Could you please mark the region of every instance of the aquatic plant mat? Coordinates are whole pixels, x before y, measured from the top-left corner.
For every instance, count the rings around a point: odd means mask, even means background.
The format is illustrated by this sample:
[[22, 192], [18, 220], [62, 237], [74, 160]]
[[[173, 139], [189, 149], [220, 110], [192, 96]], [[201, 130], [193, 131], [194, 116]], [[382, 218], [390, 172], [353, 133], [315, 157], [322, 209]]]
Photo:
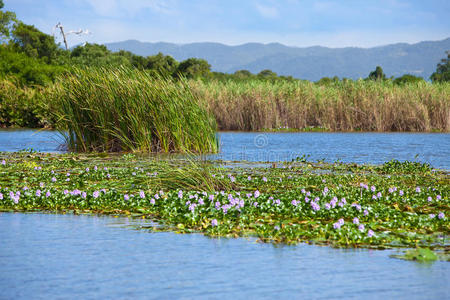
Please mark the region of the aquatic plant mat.
[[96, 154], [48, 154], [20, 152], [16, 153], [0, 153], [0, 211], [22, 212], [47, 211], [62, 213], [125, 215], [157, 222], [158, 226], [148, 226], [149, 231], [175, 231], [181, 233], [199, 232], [212, 237], [233, 237], [248, 236], [257, 237], [261, 242], [292, 244], [302, 242], [339, 247], [400, 248], [423, 247], [448, 253], [450, 249], [448, 238], [450, 227], [448, 223], [450, 175], [447, 171], [433, 170], [428, 164], [392, 161], [378, 166], [337, 163], [309, 162], [302, 158], [295, 161], [268, 165], [237, 162], [214, 162], [182, 158], [165, 158], [161, 156]]

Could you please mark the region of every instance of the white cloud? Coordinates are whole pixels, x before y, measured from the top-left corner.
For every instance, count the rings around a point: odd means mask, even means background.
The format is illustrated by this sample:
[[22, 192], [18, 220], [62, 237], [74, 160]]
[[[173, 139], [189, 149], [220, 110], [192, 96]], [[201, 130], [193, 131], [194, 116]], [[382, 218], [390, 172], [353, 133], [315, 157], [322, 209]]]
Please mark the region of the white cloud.
[[158, 13], [169, 14], [173, 12], [176, 6], [174, 1], [170, 0], [162, 1], [164, 0], [83, 0], [86, 4], [93, 8], [96, 13], [103, 17], [117, 17], [125, 15], [133, 17], [137, 14], [146, 10], [150, 10]]
[[276, 7], [272, 6], [263, 5], [258, 3], [255, 4], [256, 9], [260, 15], [266, 18], [271, 18], [273, 19], [278, 17], [279, 15], [278, 9]]

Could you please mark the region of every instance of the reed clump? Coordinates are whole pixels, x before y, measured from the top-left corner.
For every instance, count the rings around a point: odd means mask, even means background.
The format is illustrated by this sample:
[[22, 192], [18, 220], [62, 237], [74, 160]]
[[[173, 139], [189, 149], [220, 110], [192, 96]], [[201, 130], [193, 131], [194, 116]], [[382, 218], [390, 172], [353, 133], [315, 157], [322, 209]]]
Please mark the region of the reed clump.
[[106, 151], [110, 152], [125, 151], [148, 152], [185, 152], [204, 153], [217, 152], [218, 148], [216, 133], [216, 123], [213, 117], [203, 108], [199, 105], [198, 100], [191, 92], [185, 80], [175, 80], [159, 77], [155, 78], [144, 72], [121, 67], [113, 70], [104, 68], [90, 69], [79, 68], [61, 76], [48, 93], [52, 103], [57, 109], [53, 112], [57, 117], [58, 121], [56, 127], [65, 135], [68, 148], [73, 151]]
[[189, 82], [193, 90], [203, 102], [203, 105], [215, 116], [220, 130], [239, 130], [254, 131], [267, 129], [288, 128], [301, 129], [315, 127], [326, 128], [333, 131], [432, 131], [436, 130], [446, 132], [450, 131], [450, 83], [436, 84], [422, 82], [403, 85], [396, 85], [388, 81], [377, 82], [360, 80], [356, 81], [346, 80], [325, 85], [318, 85], [314, 83], [305, 81], [272, 81], [252, 80], [239, 82], [233, 81], [204, 81], [199, 80]]

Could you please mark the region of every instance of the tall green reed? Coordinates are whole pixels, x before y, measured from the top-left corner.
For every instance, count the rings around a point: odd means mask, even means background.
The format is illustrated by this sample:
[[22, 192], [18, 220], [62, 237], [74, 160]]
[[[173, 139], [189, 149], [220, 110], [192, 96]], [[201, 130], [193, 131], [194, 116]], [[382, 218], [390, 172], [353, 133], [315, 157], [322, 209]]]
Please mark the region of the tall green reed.
[[175, 152], [185, 152], [204, 153], [217, 152], [218, 148], [216, 133], [216, 123], [213, 117], [203, 108], [199, 105], [198, 100], [191, 92], [189, 87], [184, 79], [174, 81], [168, 78], [154, 77], [145, 72], [122, 67], [114, 70], [99, 68], [94, 69], [78, 68], [60, 77], [50, 92], [50, 98], [57, 108], [54, 112], [58, 119], [57, 128], [65, 134], [68, 148], [73, 151], [100, 151]]
[[334, 131], [429, 131], [436, 130], [448, 132], [450, 128], [450, 83], [434, 84], [423, 82], [415, 83], [399, 86], [391, 82], [357, 81], [341, 81], [324, 86], [305, 81], [289, 82], [285, 81], [273, 82], [256, 80], [239, 82], [231, 81], [226, 82], [197, 80], [189, 82], [193, 91], [202, 100], [204, 105], [215, 117], [221, 130], [254, 130], [273, 129], [284, 127], [301, 129], [311, 127], [324, 127]]

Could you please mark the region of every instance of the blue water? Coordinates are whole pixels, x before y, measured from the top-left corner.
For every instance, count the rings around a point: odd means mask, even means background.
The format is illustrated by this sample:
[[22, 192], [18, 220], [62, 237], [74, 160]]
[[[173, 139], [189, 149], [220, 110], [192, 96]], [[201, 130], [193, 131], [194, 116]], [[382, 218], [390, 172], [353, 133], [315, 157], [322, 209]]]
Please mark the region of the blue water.
[[[450, 134], [446, 133], [264, 133], [242, 132], [219, 132], [221, 153], [211, 157], [226, 160], [272, 161], [289, 161], [303, 155], [309, 155], [309, 159], [314, 161], [324, 159], [328, 162], [339, 160], [346, 162], [381, 164], [392, 159], [416, 161], [431, 163], [432, 167], [450, 170]], [[35, 131], [28, 129], [24, 130], [0, 130], [0, 151], [17, 151], [29, 148], [43, 152], [59, 152], [58, 148], [63, 142], [63, 137], [52, 131]]]
[[217, 299], [332, 299], [446, 299], [450, 293], [450, 262], [436, 262], [432, 264], [422, 264], [389, 258], [394, 251], [346, 250], [307, 245], [273, 247], [268, 244], [260, 244], [250, 239], [210, 239], [199, 234], [151, 233], [126, 227], [127, 223], [140, 224], [144, 221], [133, 221], [125, 218], [40, 214], [0, 213], [0, 299], [92, 299], [96, 298], [109, 299], [180, 299], [200, 298]]

